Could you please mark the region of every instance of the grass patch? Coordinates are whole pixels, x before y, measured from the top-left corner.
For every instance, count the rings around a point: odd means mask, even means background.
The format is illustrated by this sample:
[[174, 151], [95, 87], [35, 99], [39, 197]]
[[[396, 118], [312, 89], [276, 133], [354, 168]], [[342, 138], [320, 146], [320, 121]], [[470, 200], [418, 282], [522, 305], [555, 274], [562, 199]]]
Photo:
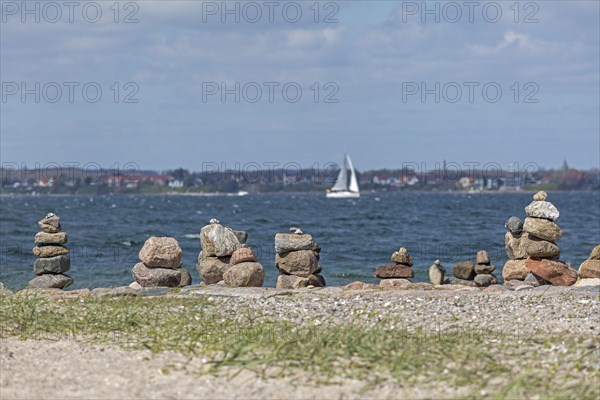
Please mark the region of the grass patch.
[[266, 376], [293, 376], [298, 371], [308, 371], [314, 382], [331, 383], [343, 378], [359, 379], [372, 384], [391, 379], [403, 386], [440, 383], [456, 388], [466, 388], [474, 397], [521, 398], [536, 396], [563, 398], [600, 398], [599, 349], [596, 336], [538, 336], [519, 343], [511, 336], [503, 337], [484, 331], [457, 331], [440, 334], [430, 334], [420, 329], [410, 332], [389, 327], [401, 325], [401, 321], [388, 321], [370, 326], [358, 323], [336, 323], [334, 318], [319, 325], [308, 322], [300, 324], [265, 317], [258, 311], [245, 307], [237, 308], [225, 307], [220, 303], [197, 298], [98, 298], [50, 300], [41, 296], [0, 296], [0, 334], [2, 338], [17, 337], [26, 340], [70, 340], [115, 344], [134, 349], [144, 348], [156, 352], [172, 350], [194, 357], [205, 357], [211, 373], [218, 373], [221, 367], [248, 368]]

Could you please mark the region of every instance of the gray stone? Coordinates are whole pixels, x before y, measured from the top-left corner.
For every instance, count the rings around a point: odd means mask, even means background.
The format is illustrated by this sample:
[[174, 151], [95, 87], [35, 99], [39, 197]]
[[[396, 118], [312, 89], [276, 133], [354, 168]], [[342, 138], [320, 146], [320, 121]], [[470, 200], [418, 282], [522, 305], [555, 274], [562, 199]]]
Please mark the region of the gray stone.
[[579, 268], [579, 274], [581, 278], [600, 278], [600, 260], [592, 259], [588, 259], [581, 264]]
[[537, 218], [529, 217], [525, 219], [525, 220], [523, 229], [529, 234], [538, 238], [552, 242], [556, 242], [561, 238], [563, 233], [560, 227], [554, 222], [547, 219], [541, 218]]
[[502, 272], [502, 276], [505, 282], [516, 280], [523, 281], [527, 275], [530, 271], [526, 266], [526, 262], [525, 258], [520, 260], [508, 260], [504, 266]]
[[412, 258], [408, 252], [406, 248], [402, 247], [399, 250], [394, 252], [391, 257], [391, 261], [395, 263], [400, 264], [407, 265], [411, 267], [413, 266], [413, 262]]
[[430, 266], [429, 271], [429, 277], [430, 283], [437, 285], [442, 285], [444, 282], [445, 274], [445, 270], [441, 265], [438, 259], [433, 265]]
[[52, 214], [48, 214], [47, 216], [38, 222], [39, 227], [46, 233], [57, 233], [61, 231], [61, 227], [58, 215]]
[[227, 286], [240, 287], [263, 287], [265, 272], [262, 265], [256, 262], [243, 262], [232, 266], [223, 274], [223, 280]]
[[478, 287], [486, 287], [498, 283], [498, 280], [496, 276], [492, 274], [479, 274], [475, 276], [474, 281]]
[[186, 268], [181, 267], [177, 269], [180, 273], [181, 275], [181, 279], [179, 284], [179, 288], [180, 287], [188, 286], [192, 284], [192, 278], [189, 272]]
[[600, 245], [597, 245], [592, 251], [589, 258], [590, 259], [600, 260]]
[[505, 235], [505, 247], [507, 255], [510, 260], [521, 259], [525, 259], [528, 255], [526, 251], [522, 248], [521, 243], [521, 239], [525, 233], [513, 233], [509, 231]]
[[516, 291], [531, 290], [534, 288], [534, 287], [530, 285], [526, 284], [522, 284], [517, 286], [513, 289]]
[[178, 287], [181, 282], [181, 273], [178, 269], [162, 268], [150, 268], [141, 262], [135, 265], [132, 270], [133, 279], [143, 287], [154, 287], [158, 286], [171, 287]]
[[476, 259], [476, 264], [481, 264], [479, 265], [486, 264], [490, 264], [490, 258], [488, 252], [485, 250], [480, 250], [477, 252]]
[[293, 275], [279, 275], [277, 280], [276, 287], [278, 289], [295, 289], [304, 288], [309, 285], [309, 278], [301, 277]]
[[132, 288], [131, 285], [122, 287], [110, 288], [96, 288], [91, 291], [91, 295], [98, 297], [133, 297], [138, 296], [139, 292], [142, 288], [140, 284], [138, 289]]
[[495, 270], [495, 266], [490, 264], [486, 265], [487, 264], [476, 264], [474, 268], [476, 274], [490, 274]]
[[560, 250], [558, 246], [554, 243], [536, 237], [525, 232], [521, 236], [519, 245], [521, 251], [526, 253], [528, 257], [537, 258], [558, 258], [560, 255]]
[[69, 250], [65, 247], [60, 245], [46, 245], [42, 246], [37, 246], [32, 249], [32, 252], [36, 257], [43, 258], [55, 257], [56, 256], [68, 254]]
[[232, 230], [232, 231], [240, 243], [241, 244], [246, 244], [248, 237], [248, 233], [245, 231], [240, 231]]
[[402, 264], [393, 264], [391, 265], [386, 265], [378, 266], [375, 272], [375, 277], [384, 279], [391, 278], [414, 278], [414, 273], [412, 267]]
[[476, 265], [470, 261], [462, 262], [454, 265], [453, 272], [454, 277], [464, 280], [472, 280], [476, 274], [474, 269]]
[[547, 198], [547, 193], [544, 191], [539, 191], [533, 196], [533, 200], [536, 201], [545, 201]]
[[531, 272], [529, 273], [528, 273], [524, 280], [524, 283], [533, 287], [537, 287], [543, 285], [550, 285], [551, 283], [540, 277]]
[[395, 287], [405, 287], [411, 285], [412, 282], [407, 279], [401, 278], [390, 278], [388, 279], [382, 279], [379, 284], [380, 287], [385, 289]]
[[449, 280], [449, 284], [458, 285], [460, 285], [472, 287], [477, 287], [477, 284], [472, 280], [467, 280], [461, 279], [454, 277], [450, 277]]
[[73, 283], [73, 279], [69, 275], [65, 274], [45, 274], [38, 276], [31, 280], [28, 285], [28, 288], [35, 289], [42, 289], [51, 288], [64, 289], [69, 286]]
[[326, 283], [324, 278], [322, 275], [314, 274], [313, 274], [308, 276], [308, 284], [313, 286], [316, 287], [325, 287]]
[[276, 254], [275, 262], [278, 269], [286, 274], [307, 277], [312, 274], [314, 274], [319, 268], [318, 261], [315, 254], [312, 250], [299, 250], [281, 254]]
[[35, 236], [34, 240], [36, 245], [42, 245], [63, 244], [67, 243], [68, 239], [66, 232], [51, 233], [43, 232], [38, 232]]
[[275, 236], [275, 250], [277, 254], [282, 254], [294, 251], [303, 250], [312, 250], [316, 252], [320, 252], [320, 248], [314, 240], [310, 234], [305, 234], [277, 233]]
[[225, 257], [230, 256], [238, 249], [241, 248], [241, 244], [236, 235], [232, 230], [219, 224], [211, 224], [202, 228], [200, 234], [201, 244], [203, 253], [207, 256]]
[[506, 221], [505, 226], [508, 230], [510, 232], [514, 234], [519, 234], [522, 232], [523, 228], [523, 222], [518, 217], [512, 216]]
[[557, 209], [552, 203], [545, 201], [534, 201], [525, 208], [526, 215], [529, 217], [542, 218], [548, 219], [552, 221], [556, 221], [559, 217], [560, 213]]
[[134, 281], [134, 282], [131, 283], [128, 287], [135, 290], [139, 290], [143, 288], [142, 287], [139, 283]]
[[209, 257], [205, 256], [202, 250], [199, 254], [196, 268], [202, 280], [208, 285], [217, 283], [223, 279], [224, 272], [231, 267], [230, 262], [230, 257]]
[[70, 258], [66, 255], [57, 256], [48, 258], [39, 258], [35, 260], [34, 265], [34, 271], [36, 275], [49, 274], [47, 273], [60, 274], [69, 271], [70, 267]]
[[155, 237], [153, 236], [146, 240], [142, 248], [139, 253], [140, 260], [148, 267], [175, 269], [180, 267], [182, 258], [182, 251], [177, 240], [171, 237]]

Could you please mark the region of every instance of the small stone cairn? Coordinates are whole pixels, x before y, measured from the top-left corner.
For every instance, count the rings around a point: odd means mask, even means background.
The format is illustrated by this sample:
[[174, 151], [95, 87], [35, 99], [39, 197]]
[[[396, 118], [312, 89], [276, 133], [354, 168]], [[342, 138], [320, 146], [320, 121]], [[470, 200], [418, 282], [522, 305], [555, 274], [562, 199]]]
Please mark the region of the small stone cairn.
[[303, 233], [301, 229], [292, 226], [289, 233], [277, 233], [275, 236], [275, 263], [280, 275], [278, 277], [276, 287], [280, 289], [295, 289], [307, 287], [324, 287], [326, 284], [322, 275], [320, 275], [321, 269], [319, 263], [321, 247], [313, 240], [312, 235]]
[[240, 287], [263, 287], [265, 274], [264, 268], [257, 260], [256, 256], [250, 247], [246, 245], [248, 234], [243, 231], [235, 231], [230, 228], [222, 226], [217, 219], [211, 219], [209, 225], [204, 226], [200, 232], [201, 250], [198, 256], [197, 269], [203, 281], [206, 285], [221, 283], [227, 286]]
[[449, 281], [454, 284], [459, 284], [476, 287], [486, 287], [498, 283], [498, 279], [493, 273], [496, 267], [491, 264], [489, 253], [485, 250], [479, 250], [476, 255], [475, 263], [471, 261], [461, 262], [454, 265], [453, 272], [454, 278]]
[[597, 245], [592, 251], [588, 259], [581, 264], [579, 268], [579, 275], [581, 279], [600, 279], [600, 245]]
[[436, 285], [443, 285], [444, 283], [446, 270], [441, 264], [439, 260], [435, 260], [435, 262], [430, 267], [428, 272], [429, 276], [430, 283]]
[[414, 278], [414, 273], [412, 268], [413, 264], [413, 260], [406, 248], [402, 247], [399, 250], [394, 252], [391, 257], [391, 261], [395, 264], [382, 265], [377, 267], [374, 276], [383, 280], [379, 283], [382, 286], [394, 285], [393, 279], [402, 279], [406, 280]]
[[559, 217], [560, 213], [554, 205], [546, 200], [548, 195], [541, 190], [533, 196], [533, 201], [525, 209], [526, 217], [523, 223], [518, 217], [511, 217], [506, 223], [507, 232], [505, 236], [505, 248], [509, 259], [504, 266], [502, 273], [505, 284], [513, 280], [521, 281], [532, 286], [537, 286], [550, 284], [560, 286], [572, 286], [577, 280], [577, 271], [559, 259], [560, 255], [560, 250], [556, 242], [561, 238], [563, 233], [560, 227], [555, 222]]
[[59, 216], [49, 212], [38, 224], [42, 230], [35, 235], [35, 247], [31, 250], [36, 257], [34, 264], [34, 272], [37, 276], [29, 282], [28, 288], [37, 288], [44, 289], [51, 288], [64, 289], [73, 283], [73, 279], [64, 272], [70, 271], [70, 259], [68, 255], [69, 251], [64, 245], [67, 241], [67, 233], [62, 231]]
[[143, 287], [181, 287], [191, 284], [191, 277], [188, 271], [182, 267], [182, 251], [178, 242], [175, 238], [169, 237], [157, 237], [153, 236], [147, 239], [139, 253], [140, 262], [134, 265], [132, 272], [133, 277], [137, 283]]

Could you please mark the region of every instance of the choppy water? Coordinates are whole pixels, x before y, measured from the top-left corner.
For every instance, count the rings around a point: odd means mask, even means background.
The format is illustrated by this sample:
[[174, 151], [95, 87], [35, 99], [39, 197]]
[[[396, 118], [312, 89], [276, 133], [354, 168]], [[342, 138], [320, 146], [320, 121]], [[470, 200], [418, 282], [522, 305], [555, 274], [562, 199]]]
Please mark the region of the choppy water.
[[[524, 218], [524, 207], [530, 202], [531, 194], [393, 193], [368, 193], [355, 200], [326, 200], [322, 194], [285, 194], [230, 197], [144, 196], [139, 195], [39, 197], [0, 197], [0, 281], [10, 288], [23, 288], [33, 276], [33, 238], [38, 229], [36, 222], [50, 211], [60, 215], [63, 229], [68, 232], [72, 263], [70, 274], [75, 280], [74, 288], [128, 285], [131, 281], [131, 268], [137, 261], [137, 254], [146, 239], [151, 235], [176, 237], [184, 252], [184, 266], [190, 270], [195, 283], [199, 283], [199, 276], [194, 267], [200, 249], [199, 229], [215, 216], [225, 225], [249, 232], [249, 242], [266, 268], [266, 286], [274, 286], [278, 274], [274, 265], [274, 236], [276, 232], [286, 232], [290, 226], [299, 226], [314, 236], [323, 249], [321, 260], [324, 275], [329, 285], [341, 285], [356, 280], [376, 283], [373, 273], [376, 266], [387, 263], [392, 252], [402, 245], [408, 248], [415, 262], [415, 281], [426, 281], [428, 268], [435, 259], [440, 259], [450, 272], [452, 263], [472, 258], [478, 249], [488, 249], [499, 274], [506, 259], [504, 248], [504, 221], [513, 214]], [[577, 267], [600, 241], [600, 192], [575, 192], [571, 193], [551, 193], [549, 198], [562, 213], [558, 221], [564, 231], [564, 236], [559, 242], [564, 260]]]

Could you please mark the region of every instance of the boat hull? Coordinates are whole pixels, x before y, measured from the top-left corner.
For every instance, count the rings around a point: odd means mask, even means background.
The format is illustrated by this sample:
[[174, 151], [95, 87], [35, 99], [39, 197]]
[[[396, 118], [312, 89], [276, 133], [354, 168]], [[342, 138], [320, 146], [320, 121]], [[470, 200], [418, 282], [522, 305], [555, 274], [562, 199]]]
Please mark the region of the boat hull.
[[360, 197], [360, 193], [356, 192], [344, 191], [340, 191], [336, 192], [330, 192], [326, 193], [326, 197], [329, 198], [358, 198]]

